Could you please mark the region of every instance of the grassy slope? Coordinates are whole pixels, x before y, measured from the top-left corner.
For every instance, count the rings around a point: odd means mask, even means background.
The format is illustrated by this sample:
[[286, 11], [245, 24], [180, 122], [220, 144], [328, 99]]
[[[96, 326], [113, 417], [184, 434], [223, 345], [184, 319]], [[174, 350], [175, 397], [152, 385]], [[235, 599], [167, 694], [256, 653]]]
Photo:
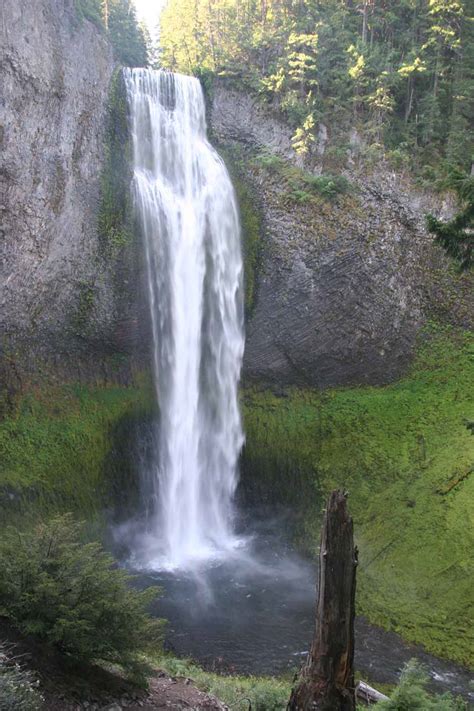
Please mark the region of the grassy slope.
[[[294, 390], [278, 397], [268, 392], [246, 391], [243, 399], [247, 441], [243, 465], [264, 492], [276, 492], [302, 510], [302, 530], [307, 544], [314, 550], [319, 534], [319, 513], [325, 492], [335, 486], [344, 486], [350, 491], [350, 505], [355, 519], [360, 555], [358, 609], [373, 620], [424, 644], [432, 652], [468, 663], [474, 662], [471, 621], [474, 482], [474, 439], [464, 420], [474, 420], [474, 345], [472, 336], [435, 331], [421, 351], [411, 374], [398, 383], [385, 387], [343, 389], [321, 392]], [[0, 474], [0, 504], [4, 515], [19, 502], [31, 502], [40, 513], [52, 508], [74, 510], [88, 516], [107, 505], [108, 483], [104, 477], [104, 464], [111, 451], [114, 430], [125, 420], [150, 412], [151, 403], [147, 387], [89, 387], [62, 386], [55, 389], [38, 390], [24, 398], [16, 411], [0, 424], [2, 467]]]
[[68, 385], [35, 390], [21, 400], [16, 411], [0, 422], [0, 448], [2, 452], [2, 467], [0, 471], [0, 505], [5, 513], [8, 509], [7, 503], [20, 505], [22, 509], [45, 513], [53, 509], [78, 511], [89, 518], [106, 504], [106, 482], [104, 478], [104, 465], [113, 445], [113, 430], [126, 418], [132, 418], [152, 407], [146, 386], [124, 387], [89, 387]]
[[[246, 391], [243, 403], [247, 440], [243, 466], [249, 471], [258, 468], [267, 486], [279, 487], [296, 503], [296, 489], [301, 489], [306, 500], [309, 486], [314, 505], [305, 507], [304, 522], [305, 535], [313, 549], [319, 537], [318, 508], [322, 505], [320, 493], [339, 485], [348, 488], [360, 553], [358, 581], [358, 611], [379, 623], [425, 645], [431, 652], [466, 663], [474, 663], [472, 610], [474, 530], [474, 439], [464, 420], [474, 420], [474, 338], [466, 334], [452, 334], [433, 328], [410, 375], [391, 386], [338, 389], [322, 393], [294, 390], [279, 398], [268, 392]], [[291, 486], [293, 476], [298, 477], [295, 486]]]
[[290, 693], [291, 685], [290, 680], [281, 678], [226, 675], [206, 671], [191, 661], [180, 659], [170, 656], [165, 656], [153, 660], [158, 666], [172, 676], [191, 678], [198, 688], [217, 697], [236, 711], [247, 711], [250, 707], [256, 711], [279, 711], [286, 708]]

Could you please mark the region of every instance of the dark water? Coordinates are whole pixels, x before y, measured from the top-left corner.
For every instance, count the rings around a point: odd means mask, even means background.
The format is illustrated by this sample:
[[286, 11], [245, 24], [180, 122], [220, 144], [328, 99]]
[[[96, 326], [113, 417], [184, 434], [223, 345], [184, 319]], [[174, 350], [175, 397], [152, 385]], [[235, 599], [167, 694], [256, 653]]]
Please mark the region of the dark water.
[[[252, 536], [244, 547], [224, 562], [217, 561], [191, 573], [140, 572], [140, 585], [159, 584], [165, 591], [152, 612], [169, 620], [167, 635], [167, 647], [178, 655], [192, 658], [207, 668], [228, 672], [277, 675], [297, 670], [304, 659], [312, 637], [315, 607], [315, 565], [300, 557], [285, 541], [285, 520], [281, 518], [268, 521], [262, 516], [262, 523], [256, 525]], [[424, 663], [430, 673], [432, 690], [439, 692], [449, 691], [474, 701], [474, 689], [469, 686], [473, 675], [466, 669], [426, 654], [420, 647], [407, 644], [399, 636], [369, 624], [362, 617], [356, 620], [356, 668], [370, 683], [396, 683], [403, 664], [414, 656]]]

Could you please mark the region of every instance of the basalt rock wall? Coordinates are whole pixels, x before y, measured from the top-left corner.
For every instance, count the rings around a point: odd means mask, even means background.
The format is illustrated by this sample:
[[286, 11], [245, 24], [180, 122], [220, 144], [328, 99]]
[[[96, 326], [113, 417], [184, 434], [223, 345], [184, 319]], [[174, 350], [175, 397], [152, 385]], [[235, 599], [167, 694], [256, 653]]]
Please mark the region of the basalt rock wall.
[[101, 240], [98, 229], [110, 86], [115, 67], [111, 48], [103, 31], [77, 12], [75, 0], [3, 0], [0, 10], [2, 99], [0, 124], [2, 239], [1, 272], [2, 294], [2, 370], [10, 390], [21, 389], [23, 381], [45, 369], [58, 378], [91, 379], [128, 376], [130, 356], [137, 338], [141, 269], [139, 252], [133, 244], [121, 244], [113, 250]]
[[[4, 0], [0, 9], [2, 44], [1, 68], [3, 102], [0, 108], [2, 245], [1, 261], [2, 371], [10, 390], [21, 389], [24, 380], [44, 369], [58, 378], [86, 380], [109, 379], [128, 380], [133, 366], [148, 366], [149, 331], [141, 250], [136, 237], [124, 241], [121, 235], [105, 244], [99, 229], [111, 83], [117, 70], [105, 34], [89, 21], [78, 16], [74, 0]], [[448, 216], [453, 204], [416, 189], [410, 180], [382, 162], [369, 170], [359, 158], [360, 140], [354, 131], [342, 170], [352, 185], [351, 192], [334, 200], [296, 200], [286, 174], [256, 159], [263, 150], [313, 175], [327, 170], [326, 149], [332, 127], [321, 127], [315, 151], [304, 161], [293, 153], [290, 129], [275, 112], [252, 96], [218, 80], [210, 92], [209, 117], [214, 142], [229, 152], [261, 218], [253, 306], [248, 315], [244, 376], [246, 382], [324, 386], [392, 381], [406, 371], [423, 326], [431, 319], [471, 329], [474, 307], [472, 275], [459, 276], [423, 227], [426, 211]]]
[[[447, 217], [453, 210], [452, 201], [417, 189], [408, 176], [399, 174], [385, 161], [368, 166], [362, 155], [361, 140], [355, 131], [348, 138], [349, 145], [344, 165], [336, 169], [350, 180], [350, 191], [331, 200], [296, 192], [290, 165], [314, 176], [332, 169], [325, 154], [331, 128], [320, 126], [319, 139], [311, 155], [303, 160], [292, 151], [290, 127], [267, 105], [219, 80], [210, 91], [209, 116], [215, 143], [230, 153], [242, 180], [248, 184], [262, 219], [254, 308], [248, 320], [244, 373], [245, 381], [278, 385], [308, 385], [322, 387], [355, 384], [384, 384], [401, 376], [408, 369], [418, 339], [429, 320], [472, 329], [474, 317], [474, 292], [472, 275], [460, 275], [424, 228], [426, 211]], [[279, 164], [268, 156], [284, 159]]]

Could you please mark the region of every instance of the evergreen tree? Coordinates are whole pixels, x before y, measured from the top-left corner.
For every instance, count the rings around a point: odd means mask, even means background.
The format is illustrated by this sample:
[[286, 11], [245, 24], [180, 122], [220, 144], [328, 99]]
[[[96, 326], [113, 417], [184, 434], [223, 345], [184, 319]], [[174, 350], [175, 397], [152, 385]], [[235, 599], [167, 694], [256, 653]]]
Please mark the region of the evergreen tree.
[[466, 270], [472, 267], [474, 263], [474, 176], [467, 177], [458, 171], [453, 171], [446, 182], [445, 186], [455, 189], [459, 197], [462, 207], [461, 211], [451, 220], [447, 222], [441, 222], [432, 215], [427, 215], [427, 223], [429, 231], [435, 235], [435, 241], [443, 247], [447, 254], [457, 262], [461, 270]]
[[108, 0], [107, 4], [108, 8], [108, 30], [111, 41], [118, 59], [126, 66], [146, 66], [147, 62], [147, 52], [145, 39], [143, 29], [138, 25], [135, 10], [133, 4], [130, 0]]
[[139, 654], [148, 646], [159, 646], [162, 634], [162, 622], [149, 618], [145, 609], [157, 595], [158, 589], [152, 587], [140, 593], [129, 586], [131, 576], [115, 566], [112, 558], [104, 551], [99, 543], [84, 543], [84, 524], [75, 522], [71, 514], [67, 514], [38, 525], [28, 532], [20, 533], [13, 528], [4, 530], [0, 544], [0, 564], [2, 571], [0, 582], [0, 611], [21, 631], [35, 636], [72, 658], [87, 661], [103, 660], [120, 664], [132, 670], [136, 668]]
[[75, 0], [77, 13], [80, 18], [90, 20], [107, 32], [117, 59], [126, 66], [147, 66], [147, 43], [144, 28], [138, 24], [134, 5], [132, 0]]
[[169, 0], [162, 16], [162, 57], [164, 65], [172, 69], [197, 74], [209, 71], [233, 77], [279, 106], [295, 129], [293, 145], [300, 152], [310, 151], [319, 121], [336, 126], [338, 130], [349, 129], [356, 123], [360, 131], [365, 131], [368, 139], [402, 151], [418, 171], [428, 164], [432, 172], [443, 172], [448, 164], [468, 171], [474, 148], [472, 118], [474, 111], [474, 38], [473, 0], [365, 0], [361, 3], [343, 0], [201, 0]]

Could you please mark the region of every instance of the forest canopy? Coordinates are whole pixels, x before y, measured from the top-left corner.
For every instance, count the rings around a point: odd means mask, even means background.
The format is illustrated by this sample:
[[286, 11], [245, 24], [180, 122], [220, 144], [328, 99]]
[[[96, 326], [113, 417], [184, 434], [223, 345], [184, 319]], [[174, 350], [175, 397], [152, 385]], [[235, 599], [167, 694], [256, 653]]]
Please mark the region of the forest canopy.
[[474, 39], [473, 0], [261, 0], [169, 0], [163, 13], [161, 37], [162, 63], [170, 69], [202, 75], [208, 72], [231, 77], [254, 90], [281, 110], [294, 127], [293, 147], [300, 153], [308, 152], [315, 140], [318, 123], [337, 124], [338, 130], [354, 126], [361, 127], [370, 141], [398, 154], [414, 168], [424, 168], [427, 179], [433, 179], [455, 167], [470, 172], [474, 148]]

